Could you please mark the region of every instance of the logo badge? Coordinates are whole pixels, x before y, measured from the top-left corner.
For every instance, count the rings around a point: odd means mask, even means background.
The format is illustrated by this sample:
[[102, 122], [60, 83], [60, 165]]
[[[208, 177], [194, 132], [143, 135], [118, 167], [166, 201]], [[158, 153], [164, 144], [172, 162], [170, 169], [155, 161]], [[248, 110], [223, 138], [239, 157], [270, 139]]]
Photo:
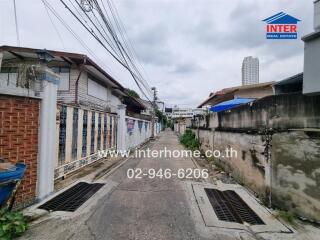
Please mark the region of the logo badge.
[[263, 20], [267, 24], [266, 27], [266, 39], [297, 39], [297, 24], [300, 20], [283, 12], [274, 15]]

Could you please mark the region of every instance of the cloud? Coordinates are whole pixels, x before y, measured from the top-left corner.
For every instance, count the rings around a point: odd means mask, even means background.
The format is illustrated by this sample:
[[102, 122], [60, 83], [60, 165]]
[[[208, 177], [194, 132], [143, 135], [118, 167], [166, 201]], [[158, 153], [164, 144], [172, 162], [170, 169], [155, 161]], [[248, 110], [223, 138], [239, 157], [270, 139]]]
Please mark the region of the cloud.
[[[300, 39], [287, 41], [271, 41], [265, 39], [265, 23], [261, 20], [280, 11], [286, 12], [302, 20], [299, 24], [299, 37], [312, 32], [313, 1], [297, 0], [270, 0], [266, 1], [246, 0], [199, 0], [196, 4], [191, 0], [159, 0], [155, 1], [145, 0], [123, 0], [114, 2], [124, 25], [126, 29], [127, 35], [135, 49], [136, 54], [150, 85], [158, 88], [160, 98], [169, 104], [176, 104], [196, 106], [206, 98], [210, 92], [241, 84], [241, 64], [244, 57], [251, 55], [259, 58], [260, 64], [261, 81], [280, 80], [301, 71], [303, 67], [303, 43]], [[17, 1], [18, 15], [22, 46], [63, 50], [73, 52], [88, 53], [56, 19], [52, 16], [56, 25], [63, 37], [64, 49], [44, 9], [39, 0]], [[87, 33], [62, 5], [59, 1], [48, 0], [65, 20], [82, 38], [101, 60], [91, 56], [99, 64], [103, 67], [122, 84], [138, 91], [137, 87], [127, 71], [117, 64], [103, 48]], [[1, 9], [9, 9], [0, 16], [0, 44], [15, 45], [16, 41], [14, 19], [12, 15], [12, 0], [1, 0], [0, 5]]]
[[174, 70], [170, 71], [170, 73], [181, 74], [192, 74], [202, 70], [202, 69], [198, 64], [191, 62], [187, 62], [189, 63], [180, 63], [176, 65], [175, 64]]
[[160, 24], [158, 24], [154, 26], [148, 26], [142, 29], [138, 32], [136, 32], [134, 37], [132, 40], [134, 44], [138, 58], [145, 64], [165, 65], [169, 65], [174, 61], [173, 55], [168, 46], [166, 36], [168, 36], [167, 29]]

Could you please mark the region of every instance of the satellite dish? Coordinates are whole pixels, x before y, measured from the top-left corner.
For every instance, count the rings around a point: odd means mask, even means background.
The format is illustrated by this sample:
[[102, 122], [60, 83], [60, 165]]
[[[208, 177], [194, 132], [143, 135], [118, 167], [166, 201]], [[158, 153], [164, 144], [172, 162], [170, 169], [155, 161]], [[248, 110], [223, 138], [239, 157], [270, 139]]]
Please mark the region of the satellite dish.
[[86, 12], [91, 12], [93, 9], [93, 5], [92, 0], [81, 0], [81, 3], [80, 1], [82, 9]]

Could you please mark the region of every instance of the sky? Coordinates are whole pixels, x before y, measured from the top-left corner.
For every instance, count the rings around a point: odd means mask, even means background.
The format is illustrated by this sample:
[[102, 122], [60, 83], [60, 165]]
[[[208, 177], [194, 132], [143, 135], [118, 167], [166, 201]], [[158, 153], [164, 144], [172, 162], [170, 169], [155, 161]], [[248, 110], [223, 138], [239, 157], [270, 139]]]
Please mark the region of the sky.
[[[241, 66], [243, 58], [247, 56], [258, 57], [260, 62], [260, 82], [279, 81], [303, 71], [303, 53], [304, 45], [300, 38], [313, 31], [313, 0], [196, 0], [113, 0], [122, 21], [125, 27], [128, 38], [132, 43], [141, 66], [141, 70], [150, 85], [157, 87], [160, 100], [164, 101], [167, 106], [195, 107], [208, 97], [210, 93], [217, 91], [223, 88], [241, 85]], [[63, 6], [59, 0], [47, 0], [86, 43], [97, 56], [91, 56], [83, 47], [59, 22], [55, 17], [51, 15], [54, 24], [62, 39], [60, 39], [47, 14], [41, 0], [16, 0], [20, 42], [20, 46], [83, 53], [91, 57], [124, 86], [138, 91], [134, 82], [125, 69], [119, 66], [101, 46], [95, 41]], [[301, 20], [298, 24], [298, 40], [266, 40], [265, 35], [265, 24], [262, 20], [281, 11], [289, 14]], [[0, 45], [17, 45], [12, 0], [0, 0]]]

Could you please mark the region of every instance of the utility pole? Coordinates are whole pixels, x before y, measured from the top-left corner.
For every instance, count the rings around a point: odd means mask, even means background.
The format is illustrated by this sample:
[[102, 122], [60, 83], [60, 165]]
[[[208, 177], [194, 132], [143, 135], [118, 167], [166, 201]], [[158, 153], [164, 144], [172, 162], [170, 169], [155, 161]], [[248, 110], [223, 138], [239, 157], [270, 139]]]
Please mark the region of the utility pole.
[[153, 92], [153, 98], [152, 105], [153, 109], [152, 116], [151, 126], [152, 130], [151, 135], [151, 139], [154, 139], [155, 133], [154, 134], [155, 129], [154, 131], [155, 126], [155, 122], [156, 106], [156, 102], [158, 98], [157, 97], [157, 91], [156, 87], [152, 87], [151, 89]]
[[[163, 101], [157, 101], [157, 103], [161, 103], [162, 105], [162, 113], [164, 117], [165, 108], [164, 103]], [[161, 132], [164, 128], [164, 119], [162, 116], [161, 123]]]

